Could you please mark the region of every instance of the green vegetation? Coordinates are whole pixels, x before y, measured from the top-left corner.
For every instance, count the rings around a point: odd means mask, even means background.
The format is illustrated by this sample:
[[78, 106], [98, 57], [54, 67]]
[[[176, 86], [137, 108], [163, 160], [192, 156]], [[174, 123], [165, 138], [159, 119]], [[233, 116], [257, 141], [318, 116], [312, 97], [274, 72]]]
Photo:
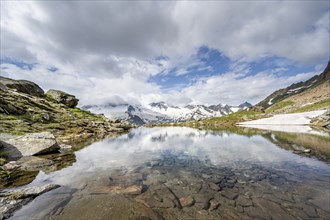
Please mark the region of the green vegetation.
[[0, 150], [0, 165], [6, 164], [5, 163], [7, 159], [6, 159], [8, 156], [8, 152], [4, 151], [1, 149]]
[[153, 127], [174, 126], [184, 126], [189, 127], [206, 129], [215, 130], [221, 130], [225, 128], [226, 130], [230, 130], [235, 133], [239, 133], [242, 129], [234, 125], [238, 124], [237, 123], [246, 121], [259, 119], [263, 117], [265, 117], [265, 115], [259, 112], [257, 112], [244, 110], [242, 111], [241, 111], [220, 117], [214, 117], [200, 120], [196, 120], [184, 122], [172, 123], [156, 124], [152, 125], [148, 125], [148, 127]]
[[292, 149], [292, 145], [301, 146], [307, 149], [311, 149], [312, 153], [312, 155], [317, 156], [317, 157], [322, 159], [326, 158], [326, 160], [330, 159], [330, 155], [329, 146], [330, 138], [329, 136], [325, 136], [310, 134], [286, 133], [288, 132], [275, 132], [274, 130], [273, 134], [275, 134], [276, 140], [269, 138], [268, 139], [278, 145], [286, 149]]
[[312, 111], [322, 109], [330, 108], [330, 99], [327, 99], [311, 104], [301, 107], [292, 111], [291, 113], [295, 113], [304, 112]]
[[279, 101], [281, 102], [276, 103], [268, 108], [267, 108], [265, 112], [267, 113], [271, 113], [278, 110], [282, 109], [287, 106], [293, 105], [294, 103], [293, 101], [289, 100], [285, 101], [285, 100], [283, 101]]
[[9, 177], [10, 173], [9, 171], [1, 170], [0, 173], [0, 179], [4, 179], [8, 177]]
[[92, 112], [87, 111], [77, 108], [69, 108], [68, 110], [73, 113], [79, 118], [90, 118], [95, 120], [96, 119], [103, 120], [102, 116], [101, 115], [97, 115], [90, 113]]

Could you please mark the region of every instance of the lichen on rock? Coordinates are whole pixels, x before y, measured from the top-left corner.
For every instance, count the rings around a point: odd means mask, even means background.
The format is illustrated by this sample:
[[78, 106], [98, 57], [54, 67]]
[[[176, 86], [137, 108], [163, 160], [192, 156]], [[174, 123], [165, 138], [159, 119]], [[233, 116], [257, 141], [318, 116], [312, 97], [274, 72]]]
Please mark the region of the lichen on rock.
[[62, 91], [51, 89], [47, 91], [46, 95], [51, 98], [58, 102], [63, 104], [71, 108], [73, 108], [77, 106], [79, 99], [78, 99], [73, 95], [66, 93]]

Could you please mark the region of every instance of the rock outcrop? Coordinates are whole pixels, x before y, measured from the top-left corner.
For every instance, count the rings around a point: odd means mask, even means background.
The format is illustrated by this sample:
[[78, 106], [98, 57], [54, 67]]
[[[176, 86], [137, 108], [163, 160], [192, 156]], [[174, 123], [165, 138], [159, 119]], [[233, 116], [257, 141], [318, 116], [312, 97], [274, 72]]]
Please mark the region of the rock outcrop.
[[323, 128], [330, 130], [330, 110], [328, 109], [325, 113], [317, 117], [312, 119], [311, 122], [311, 124], [312, 126], [320, 128], [320, 127]]
[[1, 77], [0, 75], [0, 85], [1, 83], [0, 87], [2, 91], [5, 91], [7, 89], [4, 87], [7, 87], [11, 89], [15, 89], [18, 92], [24, 93], [35, 96], [40, 97], [44, 96], [44, 91], [36, 84], [30, 81], [24, 80], [14, 80], [9, 78]]
[[10, 139], [3, 143], [5, 150], [5, 151], [9, 152], [10, 156], [13, 157], [29, 156], [38, 155], [42, 154], [55, 152], [59, 150], [60, 148], [56, 141], [54, 135], [49, 132], [43, 132], [41, 133], [37, 133], [27, 134], [27, 135], [12, 139]]
[[66, 93], [62, 91], [51, 89], [47, 91], [46, 95], [50, 97], [58, 102], [63, 104], [71, 108], [73, 108], [77, 106], [79, 100], [73, 95]]
[[24, 205], [31, 201], [36, 197], [44, 193], [57, 188], [60, 187], [59, 185], [49, 184], [46, 185], [29, 187], [25, 188], [6, 191], [0, 193], [0, 219], [5, 219], [11, 216], [13, 212], [20, 208]]
[[[96, 139], [109, 135], [121, 133], [126, 131], [132, 127], [131, 125], [107, 118], [103, 115], [99, 115], [77, 108], [78, 99], [74, 96], [58, 90], [49, 90], [46, 95], [42, 96], [32, 95], [7, 86], [21, 83], [19, 81], [5, 78], [7, 82], [12, 82], [12, 84], [7, 83], [0, 86], [0, 117], [1, 121], [0, 128], [0, 133], [7, 133], [19, 135], [30, 133], [35, 133], [47, 131], [52, 133], [56, 137], [57, 141], [66, 140], [64, 144], [73, 144], [70, 142], [82, 142], [91, 138]], [[63, 142], [58, 143], [63, 145]], [[1, 77], [1, 83], [3, 81]]]

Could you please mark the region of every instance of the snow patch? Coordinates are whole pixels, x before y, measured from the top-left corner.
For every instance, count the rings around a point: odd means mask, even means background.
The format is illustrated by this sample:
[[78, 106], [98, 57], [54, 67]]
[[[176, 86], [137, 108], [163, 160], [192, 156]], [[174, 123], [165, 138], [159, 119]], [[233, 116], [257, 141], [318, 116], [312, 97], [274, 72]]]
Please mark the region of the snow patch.
[[273, 98], [271, 98], [268, 103], [268, 105], [272, 105], [273, 103], [272, 102]]
[[260, 119], [246, 122], [242, 122], [238, 124], [243, 125], [309, 125], [311, 120], [311, 118], [316, 117], [323, 114], [326, 110], [320, 110], [316, 111], [313, 111], [300, 113], [284, 114], [277, 115], [273, 116], [274, 117]]
[[309, 125], [312, 118], [322, 115], [327, 110], [317, 110], [319, 111], [314, 111], [299, 113], [286, 114], [276, 115], [272, 117], [268, 118], [264, 118], [262, 119], [239, 123], [240, 126], [260, 129], [264, 130], [281, 131], [286, 132], [303, 133], [307, 133], [320, 135], [324, 136], [329, 134], [319, 131], [313, 130]]

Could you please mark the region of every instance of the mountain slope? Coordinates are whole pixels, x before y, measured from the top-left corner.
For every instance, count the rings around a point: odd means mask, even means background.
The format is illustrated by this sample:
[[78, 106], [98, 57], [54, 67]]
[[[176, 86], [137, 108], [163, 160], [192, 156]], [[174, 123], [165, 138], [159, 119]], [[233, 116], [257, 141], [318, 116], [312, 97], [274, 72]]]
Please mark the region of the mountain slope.
[[37, 85], [33, 82], [22, 80], [14, 80], [0, 76], [0, 133], [21, 134], [36, 132], [50, 131], [58, 138], [69, 141], [81, 141], [89, 138], [100, 137], [112, 133], [120, 133], [129, 128], [130, 126], [126, 124], [119, 123], [119, 121], [112, 121], [101, 115], [96, 115], [80, 109], [76, 107], [78, 100], [74, 96], [58, 90], [51, 90], [46, 93]]
[[146, 106], [125, 104], [119, 105], [90, 106], [83, 106], [83, 109], [85, 109], [95, 113], [102, 113], [106, 116], [110, 118], [116, 118], [124, 120], [139, 125], [151, 123], [163, 123], [183, 121], [192, 120], [198, 120], [204, 118], [213, 117], [217, 117], [230, 114], [236, 112], [240, 110], [246, 109], [252, 105], [246, 102], [238, 106], [220, 105], [222, 104], [209, 106], [201, 105], [189, 105], [182, 107], [172, 106], [164, 102], [153, 102]]
[[[256, 106], [260, 106], [266, 109], [282, 101], [286, 100], [287, 102], [281, 104], [287, 106], [293, 104], [292, 101], [299, 100], [299, 104], [298, 102], [297, 105], [302, 105], [307, 104], [311, 102], [315, 103], [323, 100], [329, 98], [329, 93], [330, 65], [330, 60], [328, 64], [323, 73], [319, 74], [306, 81], [293, 84], [286, 88], [281, 89], [274, 92], [256, 105]], [[306, 101], [302, 101], [305, 99], [306, 97]], [[315, 95], [311, 94], [315, 93]]]

